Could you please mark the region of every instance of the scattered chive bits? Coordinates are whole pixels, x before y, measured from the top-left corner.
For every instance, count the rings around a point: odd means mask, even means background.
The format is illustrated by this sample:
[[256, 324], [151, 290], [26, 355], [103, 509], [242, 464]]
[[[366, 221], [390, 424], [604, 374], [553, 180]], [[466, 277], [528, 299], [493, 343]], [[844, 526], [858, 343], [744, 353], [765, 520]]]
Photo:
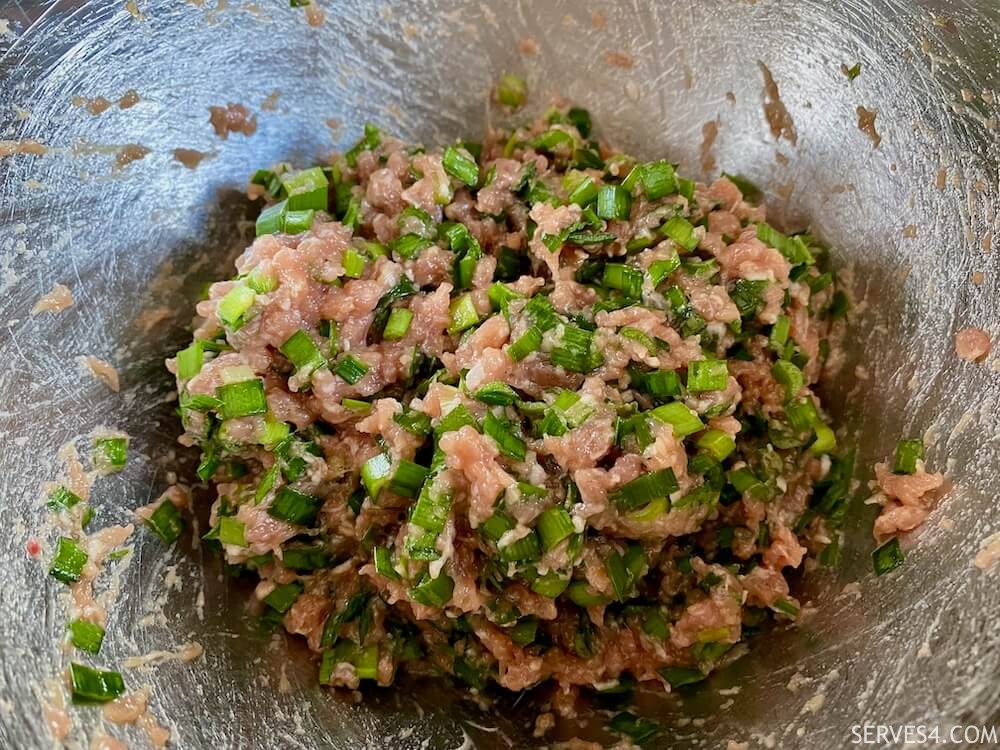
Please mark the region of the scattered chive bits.
[[124, 681], [120, 672], [100, 670], [76, 663], [71, 663], [69, 670], [71, 696], [74, 703], [79, 704], [97, 704], [110, 702], [122, 695], [125, 691]]
[[[666, 690], [704, 681], [752, 627], [795, 620], [802, 609], [792, 593], [765, 598], [760, 583], [799, 568], [805, 549], [818, 550], [821, 563], [835, 565], [854, 479], [854, 464], [814, 390], [825, 360], [835, 352], [847, 305], [827, 248], [814, 235], [768, 224], [757, 187], [738, 175], [703, 184], [686, 179], [666, 157], [643, 161], [609, 147], [582, 107], [553, 107], [535, 120], [441, 147], [409, 146], [370, 123], [344, 153], [319, 166], [275, 166], [253, 174], [254, 194], [263, 194], [255, 243], [241, 256], [238, 276], [210, 287], [197, 336], [174, 360], [185, 441], [202, 449], [197, 478], [217, 490], [208, 539], [236, 572], [260, 578], [264, 616], [270, 624], [311, 611], [323, 613], [314, 635], [321, 684], [356, 688], [362, 681], [388, 681], [400, 669], [439, 669], [473, 690], [522, 689], [547, 680], [626, 693], [642, 674]], [[625, 711], [612, 718], [610, 729], [640, 745], [659, 736], [658, 724]], [[175, 506], [161, 501], [146, 522], [165, 543], [176, 541], [184, 524]], [[528, 90], [522, 78], [505, 73], [495, 96], [507, 115], [525, 105]], [[686, 632], [689, 612], [710, 597], [746, 603], [714, 614], [695, 632]], [[907, 479], [922, 466], [913, 446], [899, 448], [891, 477]], [[75, 557], [68, 548], [52, 574], [72, 579]], [[605, 659], [622, 643], [630, 644], [625, 660]]]
[[92, 458], [94, 465], [103, 473], [116, 473], [123, 470], [127, 462], [127, 453], [128, 439], [124, 437], [95, 438]]

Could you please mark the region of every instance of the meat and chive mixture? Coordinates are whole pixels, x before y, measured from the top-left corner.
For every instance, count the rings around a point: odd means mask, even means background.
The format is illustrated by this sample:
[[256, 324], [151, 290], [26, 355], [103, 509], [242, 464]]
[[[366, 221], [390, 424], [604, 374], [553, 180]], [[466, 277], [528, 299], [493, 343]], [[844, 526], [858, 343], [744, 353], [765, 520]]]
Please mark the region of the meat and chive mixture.
[[586, 110], [557, 108], [526, 126], [487, 132], [483, 143], [459, 142], [440, 150], [408, 145], [369, 125], [358, 144], [326, 165], [295, 171], [284, 165], [254, 174], [250, 193], [268, 201], [257, 222], [257, 239], [237, 261], [237, 276], [214, 284], [198, 309], [194, 342], [168, 363], [177, 376], [185, 443], [202, 448], [198, 477], [215, 486], [210, 533], [230, 563], [260, 577], [257, 594], [269, 613], [321, 654], [321, 682], [355, 688], [362, 679], [390, 684], [398, 669], [453, 676], [479, 691], [494, 682], [514, 692], [550, 679], [570, 698], [578, 688], [639, 680], [675, 686], [701, 680], [750, 632], [800, 612], [786, 579], [811, 554], [834, 559], [852, 471], [813, 391], [846, 306], [823, 247], [807, 233], [788, 237], [769, 225], [752, 185], [734, 176], [703, 185], [681, 177], [668, 160], [640, 162], [594, 138]]

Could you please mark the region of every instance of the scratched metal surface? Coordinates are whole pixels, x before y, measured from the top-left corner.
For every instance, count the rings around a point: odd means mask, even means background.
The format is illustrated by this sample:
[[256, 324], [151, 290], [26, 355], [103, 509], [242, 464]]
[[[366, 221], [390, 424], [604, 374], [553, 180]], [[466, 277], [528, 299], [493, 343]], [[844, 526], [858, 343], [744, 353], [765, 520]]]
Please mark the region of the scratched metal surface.
[[[858, 431], [861, 468], [887, 455], [899, 436], [930, 433], [929, 464], [946, 469], [955, 485], [899, 572], [876, 581], [868, 572], [870, 511], [854, 523], [844, 568], [836, 577], [811, 576], [804, 585], [818, 611], [806, 625], [755, 644], [752, 654], [692, 694], [647, 703], [665, 725], [660, 747], [724, 747], [729, 739], [789, 748], [840, 748], [854, 723], [1000, 723], [1000, 588], [970, 564], [981, 540], [998, 529], [998, 371], [957, 361], [950, 340], [955, 329], [974, 324], [1000, 335], [997, 253], [985, 252], [998, 231], [997, 108], [989, 93], [1000, 87], [997, 51], [1000, 10], [992, 0], [599, 3], [606, 25], [582, 2], [526, 2], [496, 4], [325, 2], [326, 22], [316, 29], [285, 2], [137, 2], [60, 1], [0, 5], [0, 139], [34, 138], [50, 147], [47, 155], [0, 158], [0, 524], [4, 528], [0, 594], [0, 747], [49, 747], [33, 685], [63, 669], [68, 657], [58, 646], [65, 620], [64, 594], [23, 551], [28, 537], [40, 536], [48, 557], [54, 537], [44, 526], [38, 482], [58, 475], [56, 447], [102, 424], [126, 429], [135, 439], [127, 472], [96, 484], [97, 525], [128, 521], [132, 509], [163, 489], [177, 431], [161, 361], [179, 345], [200, 283], [227, 274], [232, 252], [245, 241], [247, 203], [238, 193], [251, 169], [283, 159], [301, 163], [355, 138], [364, 120], [374, 120], [405, 138], [428, 142], [478, 134], [488, 119], [485, 91], [504, 68], [527, 75], [536, 108], [557, 92], [592, 109], [601, 134], [644, 156], [667, 155], [698, 175], [702, 123], [718, 118], [717, 164], [770, 186], [770, 199], [790, 224], [810, 222], [854, 271], [854, 290], [864, 302], [851, 337], [843, 378], [827, 387], [829, 403], [847, 428]], [[153, 685], [152, 710], [172, 726], [175, 747], [458, 747], [467, 738], [480, 747], [532, 746], [530, 701], [482, 711], [432, 684], [411, 682], [391, 691], [370, 691], [364, 704], [319, 689], [301, 646], [260, 635], [242, 618], [248, 594], [186, 545], [167, 551], [141, 531], [122, 569], [122, 589], [99, 665], [196, 639], [207, 648], [203, 661], [126, 672], [129, 686]], [[763, 117], [760, 60], [771, 68], [798, 131], [797, 145], [773, 138]], [[208, 106], [240, 101], [258, 115], [257, 134], [218, 139], [208, 124]], [[78, 354], [99, 355], [120, 367], [123, 391], [115, 395], [74, 366]], [[77, 304], [60, 315], [28, 316], [34, 301], [58, 281], [71, 287]], [[94, 116], [70, 103], [73, 95], [118, 99], [128, 88], [139, 91], [141, 103]], [[879, 149], [856, 126], [858, 104], [878, 111]], [[80, 709], [68, 744], [84, 748], [98, 712]], [[129, 142], [149, 148], [147, 157], [116, 170], [115, 152]], [[194, 172], [173, 161], [178, 146], [210, 154]], [[146, 334], [137, 325], [142, 313], [164, 305], [166, 316]], [[604, 51], [625, 51], [635, 58], [631, 70], [606, 65]], [[861, 60], [863, 74], [851, 84], [838, 68]], [[860, 580], [860, 596], [833, 597], [847, 581]], [[811, 682], [794, 692], [785, 686], [797, 671]], [[537, 41], [537, 56], [518, 51], [524, 37]], [[275, 112], [261, 107], [273, 91], [281, 92]], [[180, 585], [165, 587], [169, 566], [176, 566]], [[199, 620], [195, 599], [203, 588], [206, 614]], [[569, 723], [563, 736], [590, 731]], [[868, 379], [852, 374], [863, 361]]]

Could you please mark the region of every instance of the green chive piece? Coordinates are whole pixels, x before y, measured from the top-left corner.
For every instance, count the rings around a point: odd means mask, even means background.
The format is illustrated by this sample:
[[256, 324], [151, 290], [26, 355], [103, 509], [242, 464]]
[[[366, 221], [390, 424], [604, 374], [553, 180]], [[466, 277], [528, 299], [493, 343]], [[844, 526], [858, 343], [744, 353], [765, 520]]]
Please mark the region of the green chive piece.
[[383, 333], [383, 338], [387, 340], [398, 340], [403, 338], [410, 328], [413, 317], [412, 311], [406, 308], [394, 308], [391, 312], [385, 326]]
[[772, 374], [775, 379], [785, 387], [786, 397], [786, 401], [790, 401], [798, 396], [805, 384], [804, 376], [801, 370], [793, 363], [785, 360], [778, 360], [772, 367]]
[[675, 401], [670, 403], [659, 406], [648, 412], [649, 415], [672, 426], [674, 435], [680, 439], [704, 429], [704, 425], [697, 414], [680, 401]]
[[652, 201], [677, 192], [677, 185], [675, 171], [673, 165], [666, 161], [661, 160], [642, 165], [640, 179], [647, 199]]
[[649, 267], [648, 272], [653, 286], [656, 287], [664, 281], [675, 271], [680, 267], [680, 259], [676, 249], [671, 248], [671, 257], [665, 259], [654, 261]]
[[422, 488], [430, 473], [427, 468], [408, 460], [401, 459], [394, 474], [389, 482], [388, 489], [392, 492], [405, 497], [414, 498], [418, 497]]
[[300, 234], [310, 230], [315, 217], [315, 212], [312, 208], [307, 210], [297, 211], [288, 210], [285, 215], [283, 231], [288, 234]]
[[689, 252], [693, 250], [697, 247], [699, 241], [694, 231], [694, 227], [688, 220], [678, 216], [673, 216], [661, 228], [661, 232], [672, 240], [683, 249]]
[[67, 510], [82, 502], [82, 498], [64, 486], [59, 486], [49, 494], [46, 504], [49, 509], [55, 512], [59, 512]]
[[769, 346], [773, 351], [778, 352], [784, 351], [790, 335], [790, 318], [783, 314], [778, 316], [769, 334], [768, 342]]
[[448, 327], [448, 333], [455, 335], [471, 328], [479, 323], [479, 315], [474, 303], [471, 293], [465, 293], [452, 301], [449, 311], [450, 315], [450, 323]]
[[630, 214], [631, 204], [631, 196], [626, 189], [618, 185], [607, 185], [598, 190], [596, 212], [600, 218], [608, 220], [627, 220]]
[[622, 263], [609, 263], [605, 265], [602, 282], [604, 286], [621, 291], [628, 298], [639, 298], [641, 294], [643, 278], [642, 269]]
[[399, 581], [401, 577], [392, 564], [392, 559], [390, 550], [380, 546], [375, 548], [373, 553], [376, 572], [386, 578], [392, 581]]
[[698, 393], [724, 390], [728, 384], [728, 369], [726, 360], [709, 359], [707, 360], [696, 360], [688, 362], [688, 374], [687, 389], [693, 393]]
[[765, 244], [776, 249], [793, 265], [805, 264], [810, 265], [814, 264], [815, 260], [804, 241], [799, 237], [789, 237], [781, 233], [766, 223], [762, 222], [757, 224], [757, 238]]
[[527, 451], [527, 443], [516, 434], [511, 423], [498, 417], [491, 411], [487, 411], [483, 423], [483, 432], [495, 441], [501, 453], [517, 461], [524, 461]]
[[426, 606], [442, 607], [450, 600], [454, 590], [454, 581], [446, 574], [442, 573], [436, 578], [424, 577], [415, 587], [410, 590], [410, 595], [413, 600]]
[[311, 496], [286, 486], [279, 490], [267, 511], [270, 516], [279, 520], [295, 525], [310, 527], [314, 526], [319, 512], [323, 504], [323, 498]]
[[328, 205], [328, 194], [329, 182], [321, 167], [314, 167], [291, 173], [287, 173], [281, 177], [282, 184], [288, 195], [287, 202], [289, 211], [326, 210]]
[[393, 418], [396, 423], [409, 432], [420, 437], [424, 437], [428, 435], [432, 432], [431, 419], [427, 413], [407, 408], [400, 412], [395, 414]]
[[331, 563], [331, 557], [322, 544], [315, 546], [296, 546], [285, 548], [282, 552], [282, 563], [285, 568], [298, 572], [310, 571], [325, 568]]
[[699, 669], [695, 668], [673, 667], [664, 667], [658, 671], [665, 681], [669, 683], [675, 689], [683, 686], [697, 683], [705, 679], [706, 675]]
[[609, 601], [606, 597], [593, 591], [588, 583], [582, 580], [571, 582], [568, 588], [568, 596], [573, 603], [581, 607], [600, 606], [608, 603]]
[[732, 454], [736, 447], [735, 439], [728, 434], [720, 430], [714, 428], [705, 431], [696, 441], [696, 445], [698, 449], [707, 453], [720, 462]]
[[332, 371], [348, 383], [353, 385], [360, 381], [370, 369], [368, 365], [357, 357], [351, 354], [347, 354], [339, 361]]
[[548, 598], [554, 599], [563, 593], [567, 588], [570, 582], [569, 578], [557, 571], [552, 571], [537, 578], [532, 582], [531, 587], [532, 591]]
[[527, 562], [537, 560], [540, 555], [540, 551], [538, 535], [533, 531], [524, 536], [515, 540], [499, 550], [500, 554], [500, 559], [504, 562]]
[[241, 521], [229, 516], [221, 516], [218, 521], [218, 533], [217, 538], [220, 543], [242, 547], [248, 547], [245, 536], [245, 524]]
[[664, 468], [641, 476], [624, 484], [609, 494], [609, 498], [623, 511], [629, 511], [646, 505], [655, 500], [668, 497], [680, 488], [673, 472], [670, 468]]
[[842, 66], [849, 81], [855, 80], [861, 73], [862, 64], [859, 61], [849, 68], [846, 67], [846, 65]]
[[546, 509], [538, 518], [537, 526], [543, 550], [548, 551], [567, 538], [576, 531], [571, 517], [567, 511], [559, 506]]
[[342, 263], [344, 270], [344, 275], [349, 278], [359, 279], [363, 274], [368, 261], [356, 250], [352, 248], [348, 248], [344, 253], [342, 259]]
[[479, 168], [474, 160], [454, 146], [450, 146], [445, 149], [442, 159], [442, 164], [446, 173], [470, 187], [476, 187], [479, 181]]
[[263, 599], [264, 603], [282, 615], [287, 612], [298, 598], [304, 589], [303, 585], [299, 581], [295, 581], [288, 583], [279, 585]]
[[111, 438], [99, 438], [94, 440], [94, 454], [93, 459], [94, 463], [103, 473], [116, 473], [123, 470], [127, 461], [127, 438], [121, 437], [113, 437]]
[[165, 544], [171, 544], [178, 538], [183, 529], [184, 521], [177, 507], [168, 499], [164, 498], [146, 521], [147, 526], [157, 534]]
[[[599, 189], [592, 177], [587, 174], [572, 190], [568, 196], [568, 202], [574, 204], [584, 207], [597, 199]], [[613, 240], [615, 235], [610, 235]], [[578, 240], [575, 243], [580, 244]]]
[[247, 320], [246, 315], [256, 300], [256, 293], [247, 286], [237, 285], [228, 291], [219, 302], [217, 308], [217, 315], [224, 326], [232, 330], [238, 330]]
[[196, 339], [186, 348], [177, 352], [176, 359], [177, 377], [181, 380], [189, 380], [200, 372], [203, 365], [203, 360], [204, 346], [201, 340]]
[[284, 231], [285, 219], [288, 207], [287, 201], [283, 200], [263, 209], [256, 220], [255, 229], [255, 235], [258, 237], [265, 235], [278, 233]]
[[92, 654], [98, 654], [101, 648], [105, 634], [105, 630], [101, 625], [82, 619], [76, 619], [69, 623], [68, 627], [71, 642], [77, 648]]
[[520, 361], [526, 358], [530, 354], [540, 349], [542, 342], [542, 332], [537, 326], [531, 326], [514, 342], [507, 347], [507, 352], [513, 361]]
[[125, 692], [124, 682], [121, 674], [117, 672], [99, 670], [76, 663], [71, 663], [70, 668], [71, 695], [74, 703], [82, 704], [105, 703], [115, 699]]
[[362, 466], [361, 478], [369, 497], [376, 501], [383, 486], [388, 482], [391, 471], [391, 458], [383, 451], [369, 458]]
[[266, 413], [267, 409], [267, 403], [263, 381], [257, 378], [219, 385], [216, 390], [216, 397], [223, 402], [219, 410], [219, 417], [225, 420]]
[[381, 143], [382, 138], [380, 129], [372, 123], [366, 123], [364, 126], [364, 135], [355, 145], [344, 154], [345, 159], [350, 167], [354, 168], [357, 164], [357, 157], [361, 152], [375, 150]]
[[917, 461], [924, 459], [924, 445], [922, 440], [918, 438], [912, 439], [905, 439], [898, 442], [895, 452], [893, 468], [893, 473], [898, 474], [911, 474], [915, 473], [917, 466]]
[[810, 452], [818, 454], [829, 453], [836, 449], [837, 445], [836, 436], [832, 428], [821, 422], [814, 425], [814, 430], [816, 435], [816, 439], [809, 447]]
[[309, 333], [303, 330], [298, 330], [280, 346], [279, 350], [294, 366], [298, 377], [308, 379], [315, 370], [327, 365], [327, 361]]
[[899, 567], [904, 561], [904, 554], [901, 548], [898, 538], [893, 538], [874, 550], [872, 554], [873, 566], [876, 575], [881, 576]]
[[504, 73], [500, 78], [497, 89], [497, 97], [500, 103], [513, 109], [518, 109], [524, 105], [527, 97], [527, 86], [524, 79], [514, 74]]

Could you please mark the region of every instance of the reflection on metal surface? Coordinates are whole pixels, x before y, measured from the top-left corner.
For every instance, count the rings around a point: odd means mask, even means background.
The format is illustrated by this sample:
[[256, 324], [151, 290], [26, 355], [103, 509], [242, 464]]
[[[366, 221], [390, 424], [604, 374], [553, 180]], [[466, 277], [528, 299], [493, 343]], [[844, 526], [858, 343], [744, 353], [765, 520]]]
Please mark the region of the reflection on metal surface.
[[[663, 747], [717, 746], [772, 737], [777, 747], [839, 748], [848, 744], [852, 724], [996, 722], [1000, 695], [1000, 592], [972, 562], [983, 541], [1000, 528], [996, 513], [1000, 385], [993, 361], [972, 365], [953, 356], [952, 334], [970, 324], [998, 333], [1000, 269], [990, 239], [998, 235], [997, 52], [1000, 11], [990, 0], [889, 0], [603, 3], [600, 15], [582, 3], [522, 2], [499, 4], [324, 2], [325, 18], [315, 26], [288, 4], [64, 1], [21, 2], [0, 11], [0, 140], [44, 143], [47, 153], [11, 153], [0, 158], [0, 285], [5, 333], [0, 337], [1, 523], [6, 530], [0, 596], [0, 737], [12, 748], [50, 745], [30, 679], [40, 683], [60, 670], [64, 607], [39, 562], [23, 552], [30, 537], [49, 542], [37, 487], [58, 472], [52, 461], [60, 444], [103, 423], [134, 435], [130, 468], [95, 485], [96, 524], [123, 523], [161, 487], [179, 449], [162, 359], [182, 342], [190, 304], [203, 280], [224, 274], [245, 236], [249, 204], [239, 191], [252, 168], [281, 160], [303, 162], [355, 137], [369, 119], [409, 140], [442, 141], [479, 132], [487, 122], [486, 91], [503, 69], [526, 73], [537, 108], [557, 93], [592, 109], [606, 136], [646, 157], [665, 154], [698, 174], [703, 123], [719, 120], [712, 154], [719, 169], [742, 173], [764, 185], [785, 224], [811, 222], [853, 272], [854, 290], [863, 302], [843, 378], [824, 397], [859, 434], [860, 467], [886, 457], [898, 437], [927, 432], [930, 464], [944, 468], [955, 485], [900, 571], [875, 581], [868, 572], [870, 511], [854, 524], [842, 573], [807, 575], [803, 585], [817, 611], [804, 625], [756, 644], [752, 654], [689, 695], [644, 699], [664, 723]], [[364, 739], [391, 747], [457, 747], [466, 732], [481, 747], [529, 746], [534, 712], [507, 699], [487, 715], [432, 683], [367, 693], [364, 704], [319, 689], [301, 644], [269, 639], [243, 618], [247, 595], [188, 547], [165, 551], [156, 539], [139, 533], [100, 660], [106, 666], [196, 640], [206, 647], [201, 660], [125, 672], [130, 688], [152, 683], [151, 707], [172, 726], [177, 747], [350, 748]], [[771, 72], [796, 130], [797, 143], [773, 139], [764, 113], [765, 95], [759, 60]], [[258, 118], [256, 132], [218, 139], [209, 121], [211, 107], [240, 102]], [[117, 395], [75, 368], [79, 355], [95, 355], [119, 368], [122, 390]], [[76, 304], [59, 315], [30, 316], [31, 307], [58, 282], [70, 288]], [[879, 149], [857, 127], [861, 107], [878, 112]], [[119, 101], [128, 94], [129, 107], [78, 107], [73, 101]], [[80, 710], [73, 732], [91, 727], [98, 713]], [[851, 82], [840, 69], [859, 61], [862, 74]], [[603, 49], [632, 66], [608, 65]]]

